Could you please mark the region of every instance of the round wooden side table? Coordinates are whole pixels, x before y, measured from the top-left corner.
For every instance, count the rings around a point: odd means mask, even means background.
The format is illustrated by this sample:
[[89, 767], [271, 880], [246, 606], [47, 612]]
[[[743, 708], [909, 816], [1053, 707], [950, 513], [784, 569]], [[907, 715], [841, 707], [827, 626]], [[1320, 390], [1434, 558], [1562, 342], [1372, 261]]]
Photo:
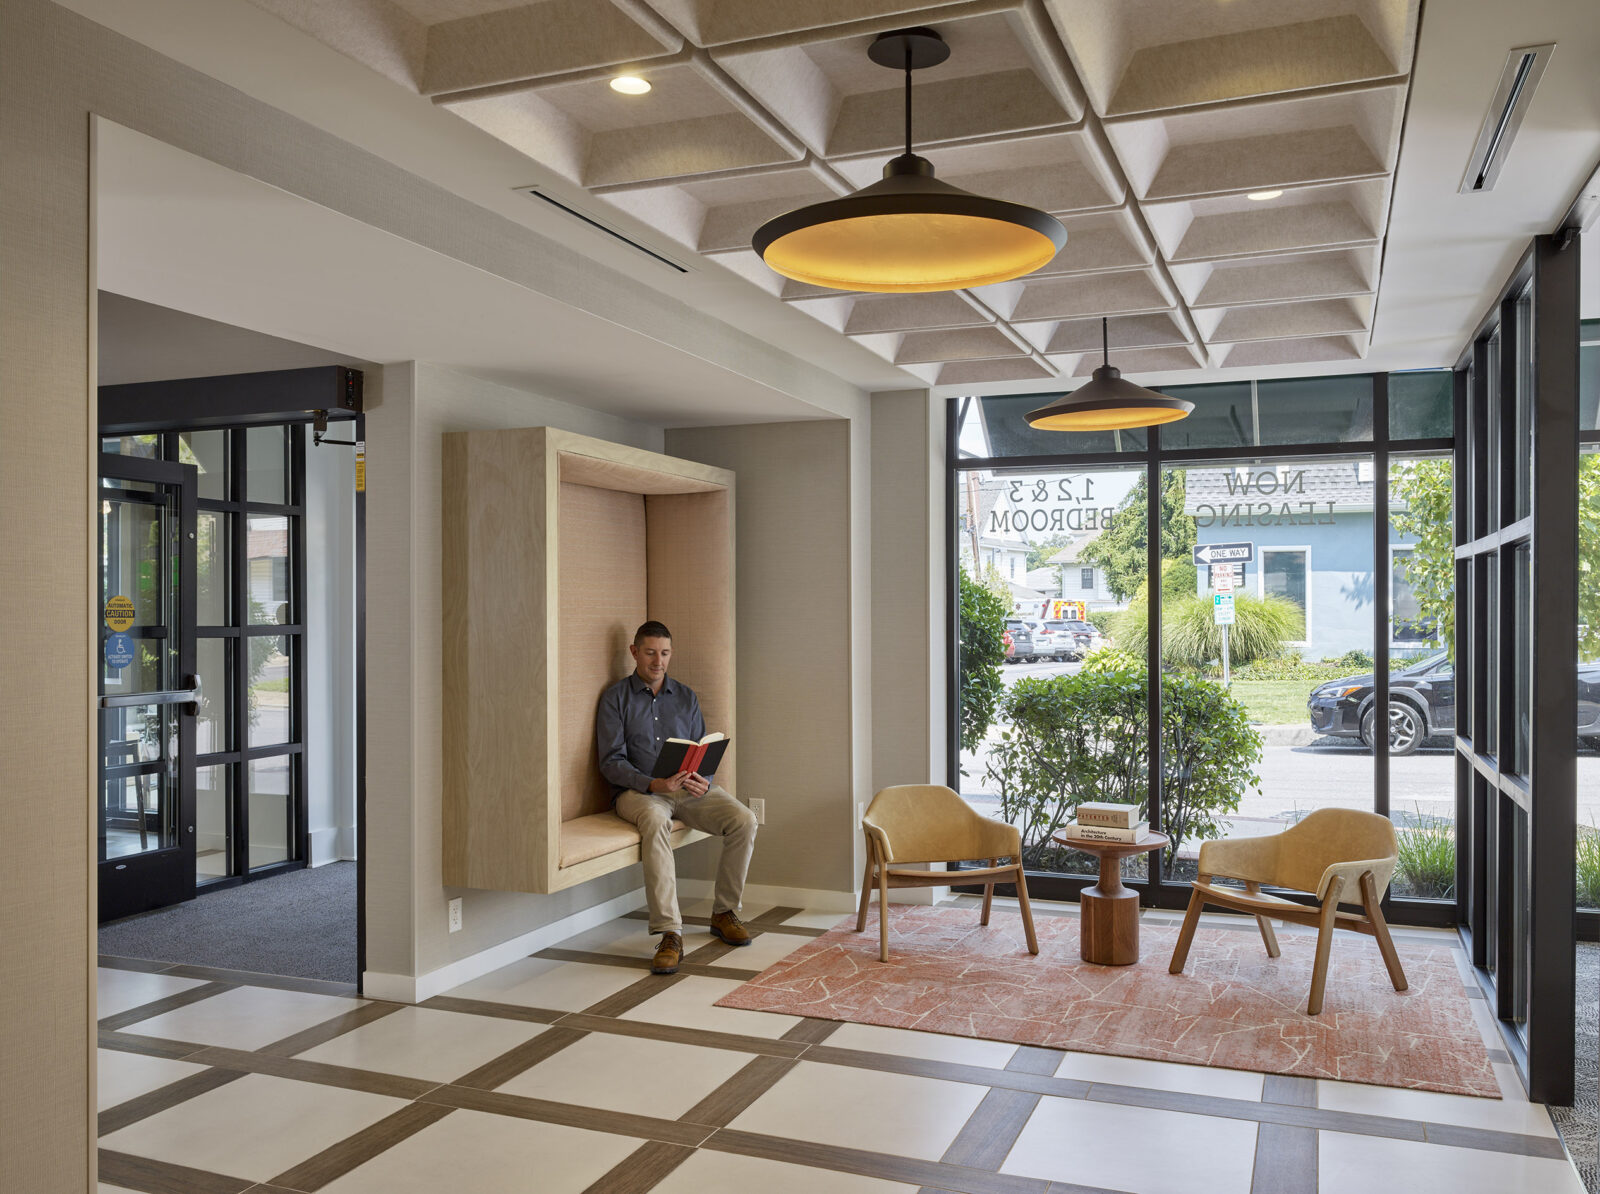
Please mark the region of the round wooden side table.
[[1080, 954], [1084, 961], [1100, 965], [1132, 965], [1139, 959], [1139, 894], [1122, 883], [1119, 864], [1123, 858], [1164, 848], [1170, 840], [1166, 834], [1148, 833], [1137, 842], [1129, 843], [1085, 840], [1056, 835], [1056, 843], [1099, 856], [1099, 877], [1096, 885], [1083, 890], [1080, 896]]

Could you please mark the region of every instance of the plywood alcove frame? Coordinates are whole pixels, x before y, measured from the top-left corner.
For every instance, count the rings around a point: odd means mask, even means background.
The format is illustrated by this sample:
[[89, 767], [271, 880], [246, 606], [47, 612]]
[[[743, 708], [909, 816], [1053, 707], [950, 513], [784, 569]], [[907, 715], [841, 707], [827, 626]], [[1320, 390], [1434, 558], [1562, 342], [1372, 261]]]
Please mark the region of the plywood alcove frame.
[[[636, 625], [647, 616], [667, 623], [674, 635], [671, 675], [696, 690], [708, 725], [735, 739], [716, 780], [736, 791], [733, 472], [546, 427], [446, 433], [443, 450], [444, 881], [448, 886], [541, 893], [558, 891], [640, 861], [637, 833], [609, 811], [609, 788], [598, 778], [591, 728], [600, 691], [632, 667], [625, 648]], [[680, 827], [674, 834], [675, 848], [705, 836]]]

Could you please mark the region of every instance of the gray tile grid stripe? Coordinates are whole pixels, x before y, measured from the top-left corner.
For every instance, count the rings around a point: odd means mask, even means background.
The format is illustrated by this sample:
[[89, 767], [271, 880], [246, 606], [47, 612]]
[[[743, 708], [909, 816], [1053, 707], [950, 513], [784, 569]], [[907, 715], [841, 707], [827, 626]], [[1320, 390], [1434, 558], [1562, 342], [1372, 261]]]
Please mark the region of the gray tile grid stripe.
[[[292, 1056], [394, 1012], [404, 1005], [370, 1003], [252, 1052], [142, 1036], [123, 1027], [233, 988], [223, 978], [102, 1021], [102, 1047], [194, 1061], [209, 1068], [101, 1113], [102, 1134], [127, 1126], [250, 1072], [411, 1098], [411, 1105], [259, 1186], [223, 1175], [102, 1151], [103, 1177], [154, 1194], [219, 1194], [274, 1188], [311, 1193], [460, 1107], [640, 1138], [646, 1142], [591, 1187], [591, 1194], [644, 1194], [699, 1147], [916, 1184], [924, 1190], [982, 1194], [1119, 1194], [1113, 1191], [996, 1173], [1043, 1094], [1257, 1121], [1258, 1129], [1254, 1194], [1315, 1194], [1317, 1130], [1332, 1130], [1539, 1157], [1564, 1157], [1558, 1139], [1316, 1109], [1316, 1082], [1297, 1076], [1265, 1075], [1261, 1102], [1054, 1078], [1062, 1051], [1021, 1045], [1002, 1069], [827, 1046], [837, 1021], [804, 1019], [779, 1040], [618, 1018], [682, 978], [649, 975], [578, 1013], [440, 996], [418, 1006], [552, 1025], [551, 1029], [447, 1084], [308, 1061]], [[987, 1086], [987, 1093], [940, 1161], [934, 1162], [740, 1131], [726, 1127], [800, 1060]], [[597, 1031], [749, 1053], [753, 1059], [677, 1121], [509, 1095], [491, 1089], [586, 1035]], [[776, 909], [745, 922], [761, 930], [821, 935], [777, 922], [799, 910]], [[566, 960], [617, 964], [615, 956], [552, 949]], [[717, 940], [695, 952], [719, 957], [735, 951]], [[145, 969], [131, 959], [107, 959], [118, 969]], [[719, 977], [745, 977], [728, 967], [704, 966]], [[622, 964], [648, 966], [647, 959], [626, 959]]]
[[[694, 951], [680, 960], [678, 973], [709, 977], [730, 978], [748, 981], [756, 977], [761, 971], [749, 969], [741, 969], [713, 964], [712, 959], [720, 955], [713, 954], [706, 958], [700, 957], [715, 946], [730, 953], [732, 948], [719, 941]], [[652, 964], [651, 959], [556, 948], [540, 950], [535, 956], [542, 959], [580, 962], [591, 964], [649, 971]]]

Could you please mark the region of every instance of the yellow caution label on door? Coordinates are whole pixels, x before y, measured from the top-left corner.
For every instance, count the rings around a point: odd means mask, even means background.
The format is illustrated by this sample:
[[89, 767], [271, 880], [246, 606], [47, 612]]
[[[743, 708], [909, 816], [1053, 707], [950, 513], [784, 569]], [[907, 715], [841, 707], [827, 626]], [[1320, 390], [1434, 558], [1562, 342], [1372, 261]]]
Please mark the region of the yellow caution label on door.
[[107, 627], [114, 632], [121, 633], [131, 628], [135, 620], [135, 606], [133, 601], [125, 596], [117, 595], [107, 600], [104, 607], [104, 620]]
[[357, 441], [355, 447], [355, 491], [359, 493], [364, 492], [366, 488], [366, 472], [365, 449], [364, 441]]

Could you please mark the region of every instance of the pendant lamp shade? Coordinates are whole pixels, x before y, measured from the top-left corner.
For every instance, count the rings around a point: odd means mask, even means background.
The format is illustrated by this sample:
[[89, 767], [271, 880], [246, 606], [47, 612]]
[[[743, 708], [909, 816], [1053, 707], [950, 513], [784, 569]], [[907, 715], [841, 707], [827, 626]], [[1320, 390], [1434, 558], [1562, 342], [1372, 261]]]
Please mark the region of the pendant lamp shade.
[[1075, 391], [1025, 416], [1028, 424], [1036, 429], [1063, 431], [1097, 431], [1136, 428], [1173, 422], [1187, 417], [1194, 410], [1193, 403], [1143, 388], [1122, 378], [1119, 370], [1109, 365], [1107, 321], [1102, 319], [1104, 364], [1094, 370], [1091, 380]]
[[751, 245], [773, 271], [801, 282], [839, 290], [907, 293], [946, 291], [1001, 282], [1030, 273], [1049, 263], [1066, 242], [1066, 230], [1054, 216], [1022, 205], [977, 195], [936, 179], [931, 162], [911, 152], [911, 70], [944, 61], [949, 49], [932, 29], [913, 29], [880, 35], [868, 52], [875, 62], [904, 69], [906, 80], [906, 151], [886, 164], [882, 180], [847, 196], [808, 206], [770, 220], [755, 232]]

